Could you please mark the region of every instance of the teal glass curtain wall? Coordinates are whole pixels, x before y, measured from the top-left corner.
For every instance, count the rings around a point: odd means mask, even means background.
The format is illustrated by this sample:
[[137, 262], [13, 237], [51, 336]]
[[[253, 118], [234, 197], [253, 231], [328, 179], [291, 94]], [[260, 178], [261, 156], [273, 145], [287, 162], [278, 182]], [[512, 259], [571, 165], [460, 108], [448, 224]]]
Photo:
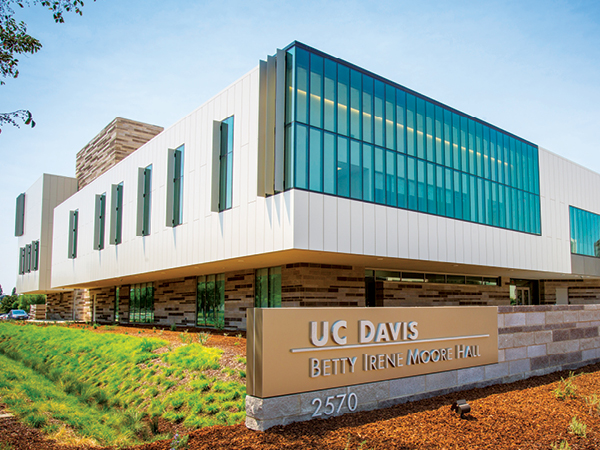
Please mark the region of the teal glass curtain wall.
[[417, 211], [534, 234], [541, 234], [538, 151], [537, 147], [525, 141], [365, 72], [360, 69], [296, 43], [287, 50], [285, 156], [285, 189], [296, 188]]
[[570, 218], [571, 253], [585, 256], [600, 257], [600, 215], [570, 206], [569, 208]]

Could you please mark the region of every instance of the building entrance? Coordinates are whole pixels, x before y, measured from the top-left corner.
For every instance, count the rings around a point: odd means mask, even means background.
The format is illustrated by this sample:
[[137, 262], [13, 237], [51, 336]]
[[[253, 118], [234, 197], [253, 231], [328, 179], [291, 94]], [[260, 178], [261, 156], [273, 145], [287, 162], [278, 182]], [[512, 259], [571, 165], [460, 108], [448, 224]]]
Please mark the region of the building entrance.
[[530, 305], [532, 304], [531, 297], [531, 291], [529, 287], [517, 287], [516, 290], [516, 304], [519, 305]]

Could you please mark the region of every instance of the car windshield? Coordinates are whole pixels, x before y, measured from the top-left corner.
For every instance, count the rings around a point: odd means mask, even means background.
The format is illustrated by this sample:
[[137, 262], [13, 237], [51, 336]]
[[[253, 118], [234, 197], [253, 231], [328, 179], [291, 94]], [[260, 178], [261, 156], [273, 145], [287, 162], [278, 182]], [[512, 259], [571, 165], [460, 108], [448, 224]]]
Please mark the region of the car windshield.
[[22, 310], [13, 310], [12, 313], [14, 315], [26, 315], [26, 312]]

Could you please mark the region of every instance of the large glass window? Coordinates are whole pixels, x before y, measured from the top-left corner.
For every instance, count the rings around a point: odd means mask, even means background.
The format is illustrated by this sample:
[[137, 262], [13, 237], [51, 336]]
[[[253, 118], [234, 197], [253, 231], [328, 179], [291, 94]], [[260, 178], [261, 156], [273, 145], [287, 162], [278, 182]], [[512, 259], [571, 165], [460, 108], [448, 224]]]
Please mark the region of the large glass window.
[[234, 120], [233, 116], [222, 121], [221, 126], [220, 170], [219, 181], [219, 211], [223, 211], [232, 208], [232, 203], [233, 163], [233, 142]]
[[197, 293], [197, 325], [205, 327], [224, 328], [224, 309], [225, 287], [225, 274], [198, 276]]
[[154, 288], [152, 283], [143, 283], [130, 286], [130, 296], [129, 321], [133, 323], [154, 323]]
[[528, 233], [541, 234], [539, 195], [538, 151], [536, 146], [485, 123], [456, 111], [420, 95], [300, 44], [294, 44], [287, 53], [286, 132], [285, 189], [297, 188], [439, 215]]
[[571, 247], [571, 253], [581, 255], [596, 257], [600, 257], [600, 215], [594, 213], [570, 206], [570, 225]]
[[274, 267], [256, 270], [255, 279], [255, 307], [266, 308], [281, 307], [281, 267]]

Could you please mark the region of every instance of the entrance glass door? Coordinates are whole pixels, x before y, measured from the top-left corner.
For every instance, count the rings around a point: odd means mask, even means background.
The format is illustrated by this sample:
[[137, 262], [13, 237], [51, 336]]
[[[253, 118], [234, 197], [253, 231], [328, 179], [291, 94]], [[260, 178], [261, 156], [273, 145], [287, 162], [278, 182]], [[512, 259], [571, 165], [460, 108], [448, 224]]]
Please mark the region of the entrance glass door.
[[529, 287], [516, 287], [516, 304], [519, 305], [530, 305], [532, 304], [531, 297], [531, 292]]

